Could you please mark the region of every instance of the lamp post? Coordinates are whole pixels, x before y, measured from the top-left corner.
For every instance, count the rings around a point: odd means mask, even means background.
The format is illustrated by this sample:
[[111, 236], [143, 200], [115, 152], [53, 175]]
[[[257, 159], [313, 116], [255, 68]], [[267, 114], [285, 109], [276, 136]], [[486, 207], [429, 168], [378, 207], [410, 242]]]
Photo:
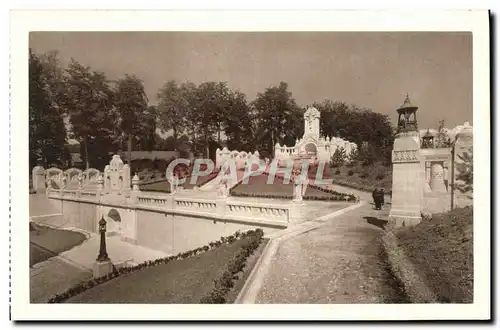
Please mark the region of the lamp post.
[[96, 261], [101, 262], [105, 262], [110, 260], [107, 253], [106, 248], [106, 242], [105, 238], [106, 228], [106, 223], [107, 223], [103, 216], [99, 222], [100, 241], [100, 245], [99, 254], [96, 260]]

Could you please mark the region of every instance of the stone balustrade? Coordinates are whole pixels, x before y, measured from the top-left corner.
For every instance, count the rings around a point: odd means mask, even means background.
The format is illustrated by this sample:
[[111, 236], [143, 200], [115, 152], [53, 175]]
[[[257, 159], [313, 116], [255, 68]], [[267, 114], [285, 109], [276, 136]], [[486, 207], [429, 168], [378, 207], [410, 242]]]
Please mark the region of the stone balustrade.
[[135, 191], [128, 198], [124, 197], [120, 200], [109, 199], [109, 195], [105, 191], [80, 189], [47, 189], [47, 197], [50, 199], [57, 199], [75, 201], [81, 200], [83, 202], [104, 205], [125, 206], [130, 209], [139, 209], [147, 211], [170, 213], [188, 216], [205, 217], [208, 219], [215, 219], [223, 221], [232, 221], [267, 224], [275, 226], [287, 227], [292, 218], [292, 207], [288, 205], [278, 205], [253, 202], [232, 201], [222, 198], [213, 200], [198, 198], [181, 197], [174, 194], [161, 194], [153, 195], [147, 192]]

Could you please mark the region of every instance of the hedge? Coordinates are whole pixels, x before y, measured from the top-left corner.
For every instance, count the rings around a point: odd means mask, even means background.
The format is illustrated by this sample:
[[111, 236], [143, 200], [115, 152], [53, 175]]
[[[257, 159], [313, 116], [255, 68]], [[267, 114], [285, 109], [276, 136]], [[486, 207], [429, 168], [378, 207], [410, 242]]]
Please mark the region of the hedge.
[[[185, 259], [205, 252], [218, 247], [224, 244], [232, 244], [237, 240], [249, 237], [256, 237], [260, 243], [263, 233], [262, 228], [243, 232], [237, 231], [232, 235], [225, 237], [221, 237], [221, 239], [195, 249], [180, 253], [176, 255], [163, 258], [159, 258], [155, 260], [146, 261], [135, 266], [125, 267], [118, 269], [114, 267], [113, 272], [107, 275], [97, 278], [90, 279], [89, 281], [80, 283], [62, 293], [55, 295], [48, 300], [47, 303], [61, 303], [72, 297], [77, 295], [98, 285], [106, 282], [125, 274], [140, 270], [144, 268], [153, 267], [161, 264], [165, 264], [171, 261]], [[248, 244], [252, 246], [253, 243]]]
[[[337, 195], [329, 196], [303, 196], [304, 201], [305, 200], [328, 201], [357, 201], [357, 196], [350, 194], [342, 194], [338, 193]], [[293, 199], [293, 196], [289, 195], [281, 195], [270, 193], [250, 193], [236, 192], [232, 192], [231, 195], [235, 197], [243, 197], [266, 198]]]
[[229, 263], [225, 271], [221, 273], [220, 277], [214, 280], [214, 289], [200, 300], [200, 303], [209, 304], [222, 304], [226, 302], [227, 295], [234, 286], [235, 282], [238, 278], [237, 274], [243, 271], [248, 257], [260, 246], [264, 234], [261, 229], [258, 229], [250, 235], [251, 239], [245, 244]]

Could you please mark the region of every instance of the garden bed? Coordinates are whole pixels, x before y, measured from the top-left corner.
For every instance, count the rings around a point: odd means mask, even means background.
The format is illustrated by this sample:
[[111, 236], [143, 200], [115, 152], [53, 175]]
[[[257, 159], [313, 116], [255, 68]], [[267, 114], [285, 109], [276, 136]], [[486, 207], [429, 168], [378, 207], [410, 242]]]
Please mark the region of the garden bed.
[[[140, 190], [143, 191], [158, 192], [171, 193], [171, 186], [169, 181], [165, 178], [152, 182], [148, 182], [140, 184]], [[182, 186], [185, 189], [194, 189], [194, 187], [200, 187], [206, 184], [218, 176], [218, 172], [214, 172], [207, 175], [202, 176], [198, 176], [195, 184], [191, 184], [191, 177], [186, 177], [186, 180]]]
[[[402, 281], [411, 297], [413, 291], [413, 302], [417, 298], [424, 302], [432, 302], [432, 300], [443, 303], [473, 303], [473, 211], [472, 207], [464, 207], [447, 213], [435, 214], [430, 218], [425, 218], [418, 226], [402, 228], [395, 231], [397, 242], [392, 252], [399, 250], [400, 257], [393, 258], [392, 265], [393, 269], [407, 270], [412, 267], [414, 273], [403, 276]], [[427, 287], [430, 293], [425, 293]], [[404, 266], [405, 262], [411, 266]]]
[[[273, 183], [268, 185], [269, 174], [264, 173], [257, 176], [250, 177], [247, 183], [240, 182], [232, 188], [230, 192], [231, 196], [240, 197], [271, 198], [288, 199], [292, 199], [294, 186], [291, 180], [288, 184], [284, 182], [281, 176], [276, 175]], [[355, 201], [356, 199], [355, 195], [341, 193], [318, 186], [312, 185], [308, 185], [305, 195], [302, 199], [307, 200], [342, 201]]]
[[245, 262], [254, 251], [262, 251], [258, 249], [262, 241], [263, 231], [258, 229], [243, 233], [239, 232], [203, 247], [174, 256], [147, 262], [134, 267], [122, 268], [107, 276], [80, 284], [64, 293], [55, 296], [48, 301], [54, 303], [66, 302], [71, 303], [181, 303], [185, 304], [196, 303], [225, 303], [227, 298], [232, 299], [231, 292], [238, 280], [244, 278], [251, 269], [245, 269]]
[[360, 165], [354, 166], [345, 166], [330, 168], [327, 175], [334, 185], [335, 184], [356, 189], [362, 191], [371, 192], [376, 188], [383, 188], [386, 194], [390, 195], [392, 188], [392, 167], [386, 167], [378, 164], [370, 166], [364, 166]]

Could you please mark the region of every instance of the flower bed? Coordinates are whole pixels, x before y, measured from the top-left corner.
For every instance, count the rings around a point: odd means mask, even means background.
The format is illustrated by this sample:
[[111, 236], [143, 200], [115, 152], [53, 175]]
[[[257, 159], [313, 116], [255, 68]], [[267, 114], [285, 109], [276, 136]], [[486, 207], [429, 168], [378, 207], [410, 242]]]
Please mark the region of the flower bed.
[[264, 232], [260, 229], [256, 229], [241, 233], [239, 231], [234, 234], [227, 237], [223, 237], [219, 240], [193, 250], [188, 251], [172, 256], [144, 262], [134, 267], [127, 267], [116, 269], [108, 275], [98, 278], [92, 279], [86, 282], [81, 283], [63, 293], [55, 295], [55, 296], [49, 299], [48, 303], [61, 303], [88, 290], [121, 276], [121, 275], [133, 273], [143, 269], [166, 264], [178, 260], [182, 260], [202, 254], [206, 252], [220, 247], [224, 245], [228, 246], [238, 241], [245, 240], [242, 245], [242, 250], [252, 250], [257, 240], [260, 243]]
[[[355, 195], [349, 194], [345, 194], [337, 193], [337, 195], [327, 196], [308, 196], [307, 194], [302, 198], [305, 200], [328, 201], [356, 201], [357, 199]], [[266, 198], [293, 199], [293, 196], [289, 195], [282, 195], [271, 193], [265, 194], [267, 193], [254, 193], [236, 192], [232, 192], [231, 195], [237, 197], [243, 197]]]
[[[231, 196], [240, 197], [274, 198], [287, 199], [293, 199], [293, 183], [284, 184], [282, 175], [275, 175], [275, 182], [272, 184], [267, 184], [269, 173], [264, 173], [254, 177], [250, 177], [248, 183], [244, 185], [242, 181], [230, 189]], [[332, 201], [356, 201], [357, 199], [355, 195], [342, 193], [315, 185], [309, 185], [303, 198], [305, 200]]]

